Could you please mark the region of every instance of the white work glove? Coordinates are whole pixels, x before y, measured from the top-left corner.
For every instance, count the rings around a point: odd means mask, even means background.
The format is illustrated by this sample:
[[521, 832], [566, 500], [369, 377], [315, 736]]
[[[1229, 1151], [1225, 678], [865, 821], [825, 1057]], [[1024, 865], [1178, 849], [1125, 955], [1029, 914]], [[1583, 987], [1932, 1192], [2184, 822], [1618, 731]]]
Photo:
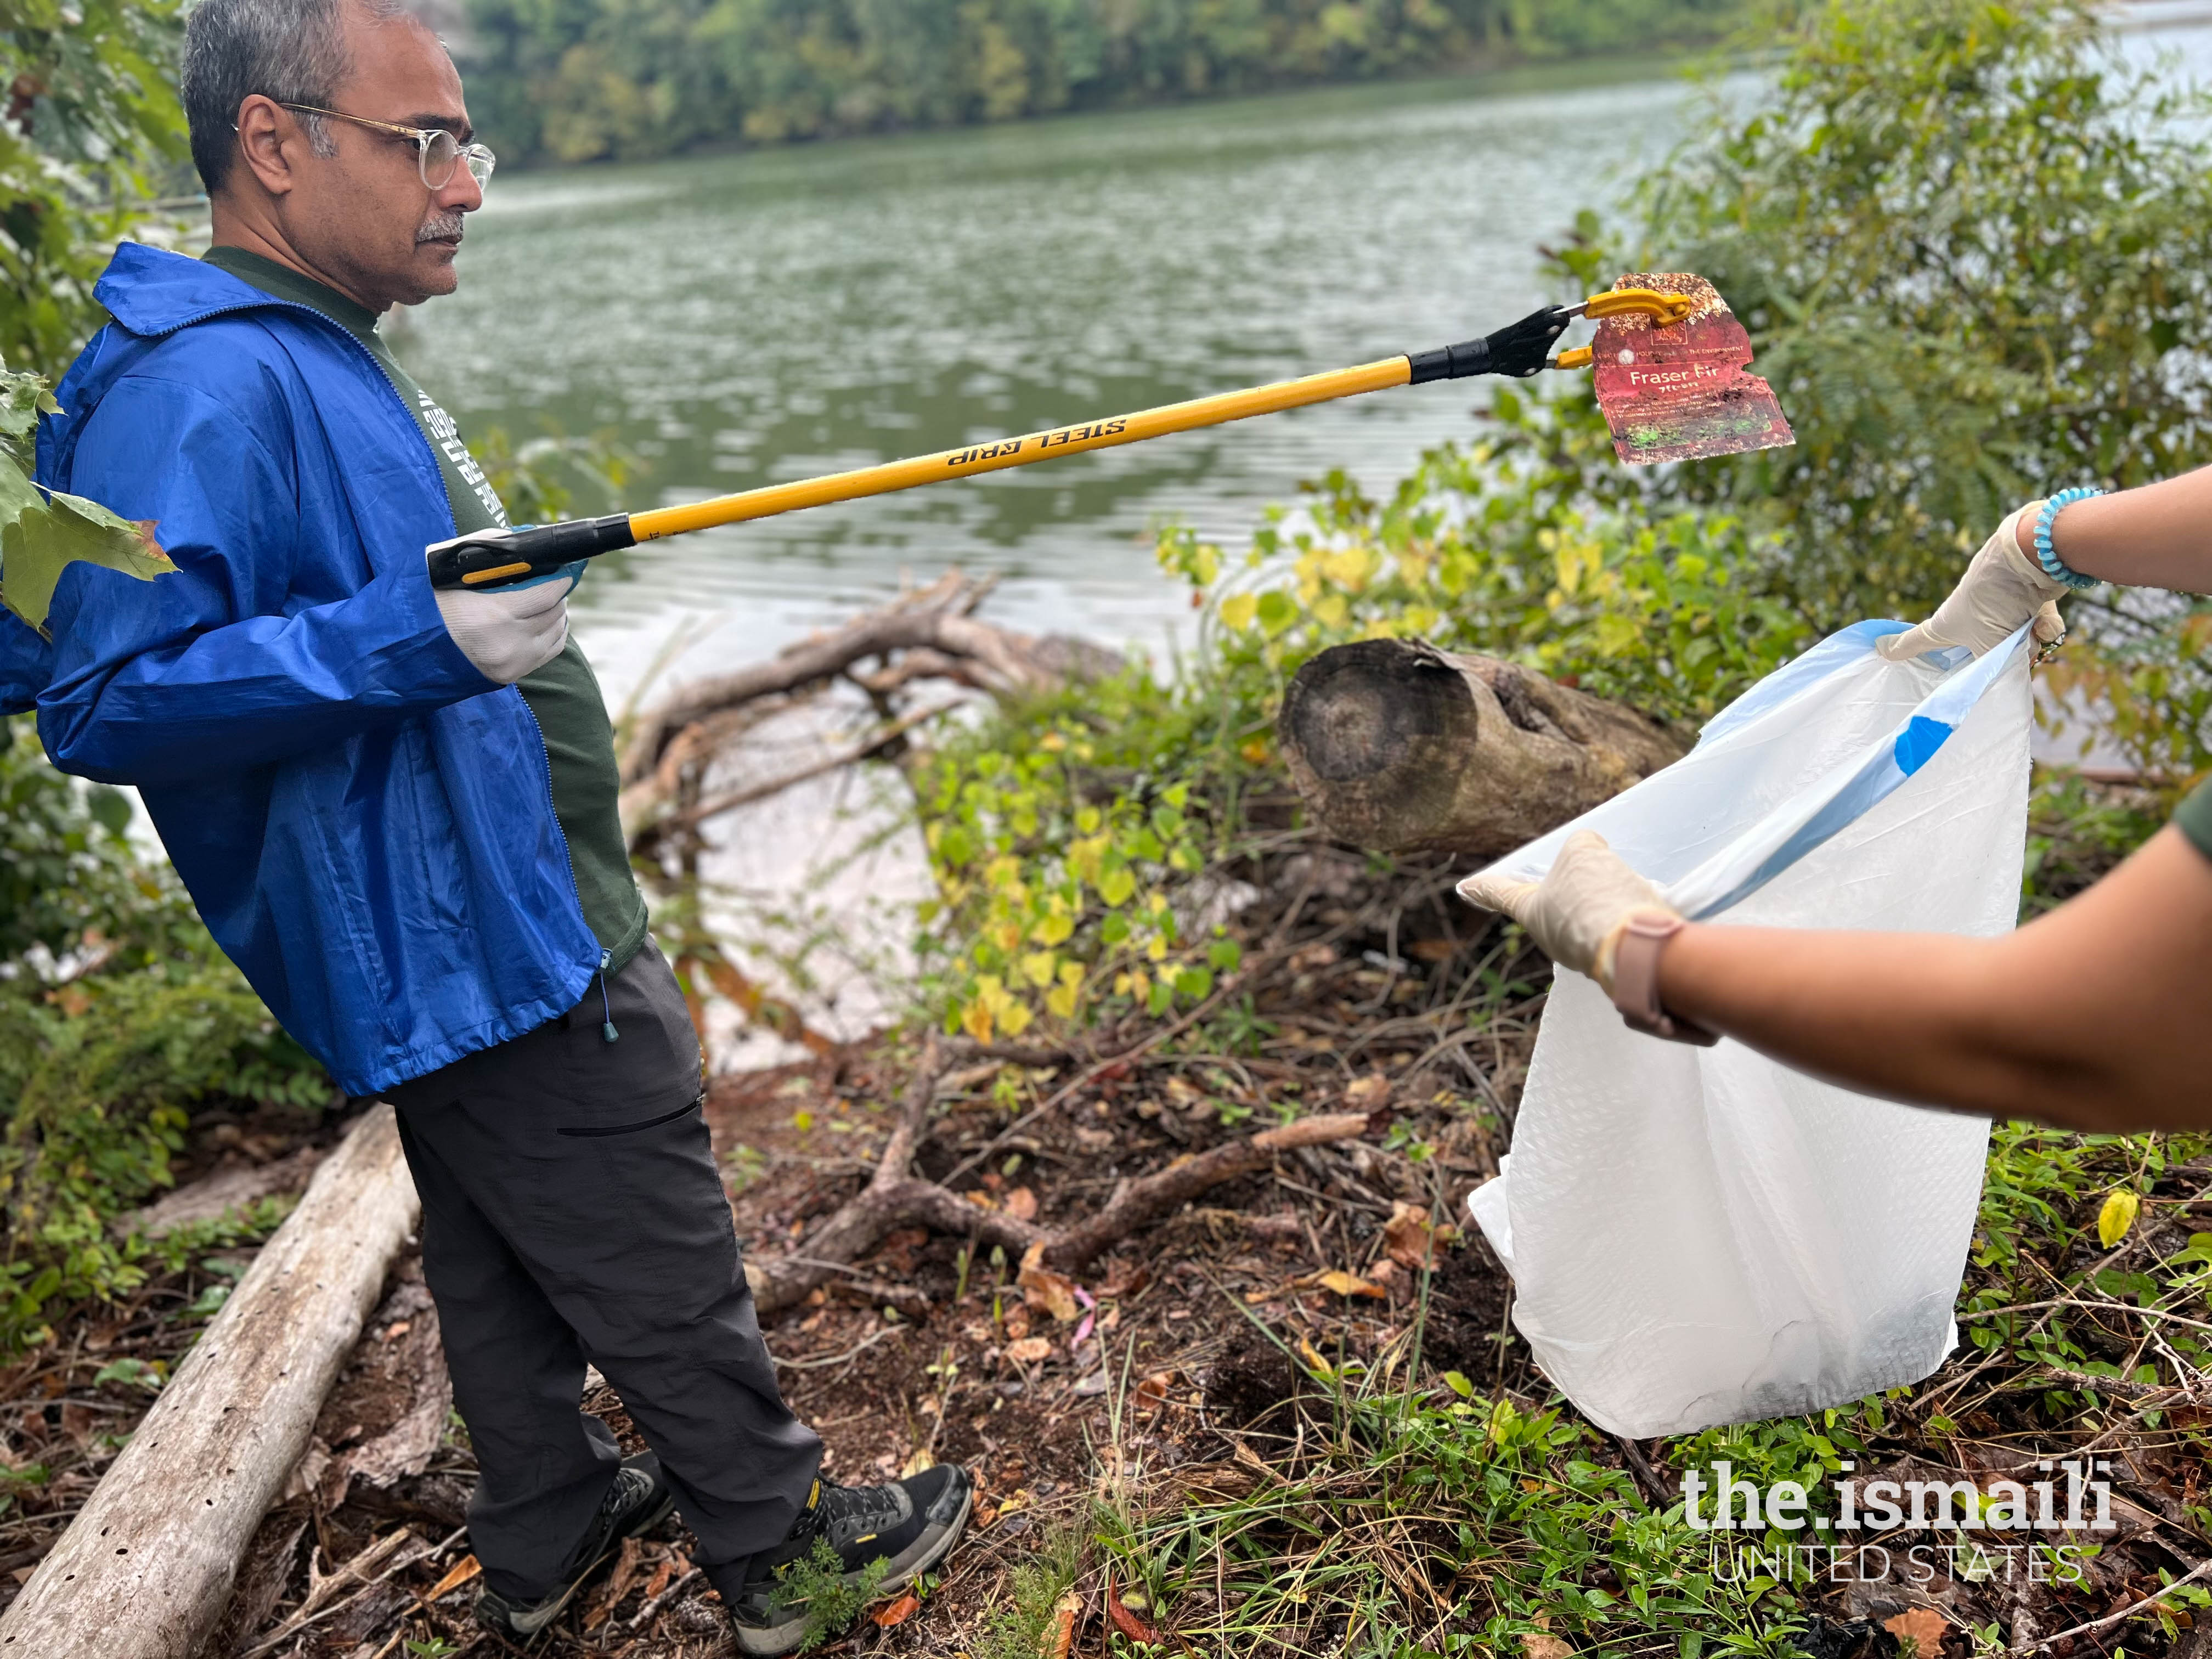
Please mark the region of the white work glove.
[[2066, 632], [2056, 601], [2068, 592], [2066, 586], [2046, 574], [2022, 544], [2023, 533], [2030, 538], [2043, 503], [2037, 501], [2008, 518], [1973, 557], [1954, 592], [1925, 623], [1876, 641], [1876, 651], [1887, 660], [1904, 660], [1948, 647], [1966, 646], [1977, 659], [2000, 644], [2024, 623], [2033, 621], [2033, 638], [2045, 646], [2062, 642]]
[[439, 589], [434, 597], [450, 636], [468, 659], [486, 678], [502, 684], [513, 684], [561, 654], [568, 637], [567, 598], [581, 577], [581, 562], [526, 584], [489, 590]]
[[1626, 864], [1595, 831], [1582, 830], [1569, 837], [1541, 882], [1533, 883], [1495, 876], [1477, 876], [1462, 884], [1459, 891], [1476, 905], [1506, 914], [1526, 928], [1537, 945], [1559, 965], [1590, 976], [1610, 993], [1613, 952], [1626, 924], [1638, 913], [1672, 918], [1679, 915], [1646, 879]]

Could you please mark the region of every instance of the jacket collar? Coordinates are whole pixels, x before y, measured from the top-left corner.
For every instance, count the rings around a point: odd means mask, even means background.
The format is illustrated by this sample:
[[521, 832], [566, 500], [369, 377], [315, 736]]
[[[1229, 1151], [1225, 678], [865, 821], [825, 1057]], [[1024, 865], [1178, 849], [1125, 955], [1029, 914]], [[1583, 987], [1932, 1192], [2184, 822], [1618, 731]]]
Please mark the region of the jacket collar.
[[216, 314], [258, 307], [287, 305], [265, 292], [200, 259], [135, 242], [123, 242], [95, 286], [94, 296], [126, 331], [143, 337], [161, 337]]

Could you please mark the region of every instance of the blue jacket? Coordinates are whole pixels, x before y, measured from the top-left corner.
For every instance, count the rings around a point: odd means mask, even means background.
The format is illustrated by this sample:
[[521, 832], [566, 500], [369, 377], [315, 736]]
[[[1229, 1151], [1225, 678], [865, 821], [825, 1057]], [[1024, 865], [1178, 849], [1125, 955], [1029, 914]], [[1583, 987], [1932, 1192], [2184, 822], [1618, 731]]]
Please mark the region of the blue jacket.
[[485, 679], [450, 640], [427, 579], [423, 548], [456, 532], [434, 455], [388, 380], [358, 341], [319, 313], [278, 301], [200, 261], [137, 245], [121, 246], [95, 291], [113, 318], [72, 366], [39, 438], [39, 479], [146, 520], [179, 570], [148, 582], [81, 562], [68, 568], [52, 599], [47, 641], [0, 611], [0, 713], [36, 708], [46, 751], [64, 771], [136, 787], [210, 932], [283, 1023], [350, 1094], [370, 1094], [530, 1030], [578, 1003], [599, 963], [554, 812], [544, 741], [520, 692]]

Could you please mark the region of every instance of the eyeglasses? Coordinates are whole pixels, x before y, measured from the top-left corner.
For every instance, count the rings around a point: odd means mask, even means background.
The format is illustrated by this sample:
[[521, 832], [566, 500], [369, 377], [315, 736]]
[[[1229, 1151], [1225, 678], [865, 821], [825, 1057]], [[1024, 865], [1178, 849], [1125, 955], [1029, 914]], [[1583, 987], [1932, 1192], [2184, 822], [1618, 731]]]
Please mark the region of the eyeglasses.
[[487, 185], [496, 164], [493, 150], [478, 142], [463, 145], [453, 133], [442, 129], [418, 129], [302, 104], [283, 103], [280, 106], [295, 112], [336, 118], [413, 142], [417, 148], [419, 173], [425, 186], [434, 192], [449, 184], [458, 166], [465, 163], [480, 190]]

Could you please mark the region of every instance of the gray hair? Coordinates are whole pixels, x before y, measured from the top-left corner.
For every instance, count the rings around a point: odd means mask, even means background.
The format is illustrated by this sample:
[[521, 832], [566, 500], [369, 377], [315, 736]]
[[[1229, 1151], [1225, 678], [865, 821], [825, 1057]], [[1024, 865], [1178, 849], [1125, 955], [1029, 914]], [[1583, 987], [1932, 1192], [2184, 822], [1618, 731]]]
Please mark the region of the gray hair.
[[[343, 31], [343, 7], [356, 3], [380, 22], [410, 12], [405, 0], [199, 0], [187, 15], [180, 88], [194, 164], [210, 197], [222, 190], [235, 160], [234, 126], [243, 100], [257, 93], [280, 103], [329, 106], [351, 67]], [[319, 155], [335, 153], [325, 120], [311, 114], [302, 118], [312, 147]]]

